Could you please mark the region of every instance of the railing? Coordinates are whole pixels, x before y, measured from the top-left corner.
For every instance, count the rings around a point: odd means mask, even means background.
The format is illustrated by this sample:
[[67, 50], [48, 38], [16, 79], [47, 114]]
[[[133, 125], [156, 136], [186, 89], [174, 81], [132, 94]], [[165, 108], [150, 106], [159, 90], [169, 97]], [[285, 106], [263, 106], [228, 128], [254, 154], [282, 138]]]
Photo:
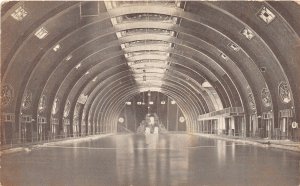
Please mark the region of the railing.
[[134, 132], [130, 130], [123, 126], [118, 126], [117, 131], [117, 133], [125, 133], [130, 134], [134, 133]]
[[214, 134], [222, 136], [222, 135], [225, 136], [245, 136], [245, 132], [243, 131], [233, 131], [225, 130], [216, 129], [212, 130], [208, 130], [199, 132], [195, 132], [197, 133], [212, 134]]
[[201, 115], [198, 116], [198, 120], [200, 120], [213, 117], [215, 116], [235, 114], [243, 114], [244, 112], [243, 108], [241, 107], [228, 107], [230, 108], [226, 108], [221, 110], [215, 111]]
[[10, 143], [0, 145], [0, 150], [4, 150], [12, 148], [25, 147], [29, 147], [35, 145], [53, 142], [66, 141], [64, 140], [78, 139], [83, 137], [100, 135], [103, 134], [109, 134], [105, 132], [100, 132], [93, 134], [89, 135], [85, 134], [79, 134], [71, 136], [61, 135], [54, 135], [56, 136], [51, 135], [43, 137], [43, 139], [42, 139], [39, 137], [31, 137], [30, 139], [26, 138], [13, 138]]
[[[204, 130], [206, 131], [201, 131], [195, 132], [193, 133], [208, 134], [214, 134], [214, 135], [230, 137], [237, 138], [243, 138], [262, 139], [268, 139], [268, 134], [267, 136], [266, 131], [260, 130], [258, 130], [254, 132], [246, 132], [242, 130], [243, 131], [235, 131], [231, 132], [228, 130]], [[272, 132], [270, 140], [288, 140], [296, 142], [300, 142], [300, 136], [288, 135], [283, 135], [279, 134], [273, 133]]]

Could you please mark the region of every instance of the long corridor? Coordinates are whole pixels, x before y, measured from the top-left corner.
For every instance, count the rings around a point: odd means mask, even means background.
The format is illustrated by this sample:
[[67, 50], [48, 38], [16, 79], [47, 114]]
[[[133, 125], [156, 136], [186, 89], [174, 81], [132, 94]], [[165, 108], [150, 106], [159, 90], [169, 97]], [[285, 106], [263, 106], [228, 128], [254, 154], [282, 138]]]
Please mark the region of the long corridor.
[[210, 186], [214, 185], [223, 186], [259, 185], [266, 186], [300, 186], [300, 1], [243, 1], [124, 0], [74, 1], [50, 0], [19, 1], [5, 0], [1, 4], [0, 91], [0, 186]]
[[245, 144], [211, 139], [185, 134], [163, 134], [151, 135], [117, 135], [77, 142], [44, 145], [31, 151], [5, 155], [1, 159], [1, 183], [5, 186], [17, 186], [21, 185], [40, 186], [121, 186], [165, 186], [169, 185], [184, 186], [207, 185], [270, 185], [274, 186], [293, 185], [300, 185], [300, 153], [271, 149], [267, 149]]

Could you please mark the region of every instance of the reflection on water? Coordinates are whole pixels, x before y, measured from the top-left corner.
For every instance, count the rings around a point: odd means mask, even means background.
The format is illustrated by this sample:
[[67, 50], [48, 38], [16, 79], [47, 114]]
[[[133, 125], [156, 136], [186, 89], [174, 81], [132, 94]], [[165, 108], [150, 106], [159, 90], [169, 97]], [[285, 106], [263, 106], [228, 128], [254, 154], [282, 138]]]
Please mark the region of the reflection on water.
[[243, 144], [203, 138], [196, 136], [181, 134], [166, 134], [152, 135], [119, 135], [78, 143], [49, 146], [29, 152], [12, 154], [1, 157], [1, 169], [0, 180], [3, 185], [41, 185], [50, 186], [54, 185], [81, 186], [97, 185], [110, 186], [137, 186], [194, 185], [288, 185], [299, 185], [300, 166], [300, 153], [262, 148]]
[[226, 149], [227, 151], [226, 145], [226, 141], [221, 140], [217, 140], [217, 146], [216, 150], [217, 148], [218, 162], [219, 166], [221, 166], [225, 163], [226, 159]]
[[231, 152], [231, 156], [233, 161], [235, 158], [235, 152], [236, 148], [235, 150], [236, 144], [237, 143], [232, 143]]
[[[134, 145], [131, 146], [133, 137], [124, 139], [121, 135], [117, 140], [116, 158], [118, 177], [118, 185], [164, 185], [166, 182], [172, 185], [176, 185], [179, 183], [187, 183], [188, 161], [188, 153], [186, 141], [186, 137], [181, 135], [174, 139], [164, 135], [140, 135], [135, 137]], [[184, 140], [180, 140], [181, 137]]]

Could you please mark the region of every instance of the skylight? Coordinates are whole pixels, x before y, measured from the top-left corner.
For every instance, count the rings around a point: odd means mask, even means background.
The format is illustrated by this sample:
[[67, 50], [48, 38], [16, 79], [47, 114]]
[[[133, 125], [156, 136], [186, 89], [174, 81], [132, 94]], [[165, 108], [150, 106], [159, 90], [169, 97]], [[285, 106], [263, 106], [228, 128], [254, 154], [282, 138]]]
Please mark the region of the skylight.
[[228, 60], [228, 56], [226, 54], [222, 53], [220, 55], [223, 59], [227, 61]]
[[59, 50], [60, 49], [60, 45], [58, 44], [54, 46], [53, 49], [55, 52]]
[[248, 28], [244, 28], [241, 32], [248, 40], [250, 40], [254, 37], [254, 33], [249, 29]]
[[[109, 13], [113, 9], [129, 4], [132, 6], [138, 6], [143, 5], [143, 7], [152, 6], [167, 6], [171, 9], [166, 14], [158, 13], [132, 13], [111, 17], [111, 22], [117, 30], [123, 29], [115, 33], [120, 42], [122, 50], [123, 50], [125, 59], [136, 82], [139, 89], [146, 87], [150, 88], [153, 87], [161, 87], [164, 82], [164, 77], [169, 66], [168, 63], [171, 55], [170, 51], [175, 47], [175, 44], [171, 42], [179, 34], [171, 29], [176, 25], [179, 24], [181, 19], [173, 14], [178, 11], [182, 11], [183, 4], [179, 1], [167, 1], [163, 2], [157, 1], [142, 1], [144, 2], [136, 1], [125, 2], [113, 1], [106, 1], [105, 4]], [[134, 23], [134, 28], [124, 30], [124, 26], [125, 25]], [[148, 24], [145, 22], [150, 22], [155, 24]]]
[[233, 43], [229, 43], [228, 46], [232, 49], [237, 52], [241, 49], [240, 48], [237, 44]]
[[97, 79], [97, 75], [95, 78], [94, 77], [92, 81], [95, 82]]
[[40, 28], [40, 29], [35, 32], [35, 36], [39, 38], [39, 39], [43, 39], [48, 35], [48, 31], [43, 27]]
[[268, 24], [272, 22], [275, 18], [275, 16], [268, 8], [264, 7], [258, 12], [258, 17], [266, 23]]
[[28, 12], [24, 9], [25, 8], [21, 6], [17, 8], [11, 15], [14, 19], [18, 21], [22, 21], [28, 14]]
[[202, 87], [207, 88], [211, 88], [213, 86], [208, 82], [206, 81], [202, 83]]
[[75, 68], [78, 69], [81, 67], [81, 63], [80, 63], [76, 65]]
[[68, 62], [72, 57], [71, 53], [70, 55], [67, 56], [66, 59]]

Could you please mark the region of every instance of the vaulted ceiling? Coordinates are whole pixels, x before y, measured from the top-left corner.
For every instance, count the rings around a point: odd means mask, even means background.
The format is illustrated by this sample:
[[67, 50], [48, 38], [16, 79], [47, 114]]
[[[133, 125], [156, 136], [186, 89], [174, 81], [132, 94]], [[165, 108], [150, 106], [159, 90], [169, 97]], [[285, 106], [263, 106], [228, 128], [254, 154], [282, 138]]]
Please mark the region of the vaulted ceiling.
[[230, 107], [240, 107], [246, 116], [271, 113], [277, 123], [280, 111], [289, 110], [293, 112], [295, 117], [299, 122], [300, 88], [299, 84], [300, 74], [300, 39], [300, 6], [294, 2], [223, 2], [171, 1], [98, 1], [87, 2], [71, 1], [14, 1], [1, 4], [1, 58], [2, 112], [15, 114], [17, 119], [19, 115], [30, 115], [34, 118], [42, 116], [50, 120], [56, 117], [61, 123], [64, 118], [72, 118], [77, 103], [82, 106], [81, 113], [83, 120], [92, 125], [103, 122], [114, 125], [126, 101], [143, 91], [156, 91], [164, 93], [176, 101], [187, 119], [188, 123], [196, 122], [199, 115]]

